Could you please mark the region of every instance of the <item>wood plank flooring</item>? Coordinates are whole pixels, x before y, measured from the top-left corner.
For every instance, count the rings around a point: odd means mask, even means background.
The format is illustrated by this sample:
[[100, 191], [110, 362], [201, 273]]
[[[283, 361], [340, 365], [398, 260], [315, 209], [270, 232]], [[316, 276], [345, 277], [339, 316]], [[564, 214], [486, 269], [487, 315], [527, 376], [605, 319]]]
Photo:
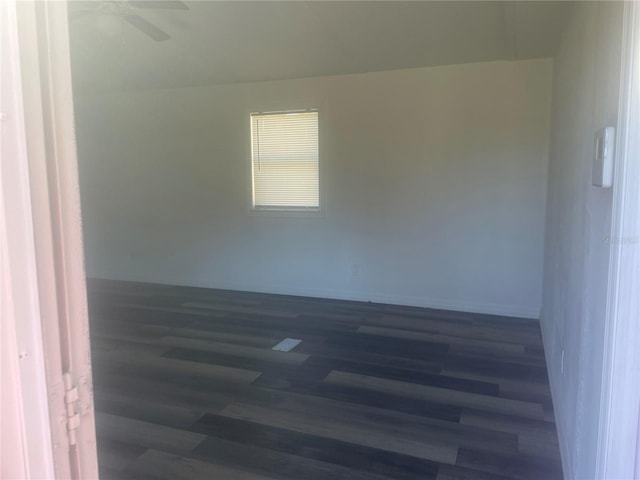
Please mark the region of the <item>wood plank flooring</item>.
[[[214, 479], [247, 480], [287, 479], [412, 480], [553, 480], [562, 478], [556, 433], [538, 322], [503, 317], [376, 304], [99, 280], [88, 281], [99, 461], [102, 479]], [[303, 339], [290, 353], [270, 349], [286, 337]]]

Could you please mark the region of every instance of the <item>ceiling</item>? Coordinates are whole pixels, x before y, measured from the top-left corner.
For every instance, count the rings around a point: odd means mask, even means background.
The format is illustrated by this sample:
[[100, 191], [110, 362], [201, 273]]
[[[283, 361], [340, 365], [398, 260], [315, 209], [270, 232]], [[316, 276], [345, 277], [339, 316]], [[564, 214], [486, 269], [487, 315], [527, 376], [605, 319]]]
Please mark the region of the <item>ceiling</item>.
[[[190, 10], [134, 9], [136, 13], [171, 35], [170, 40], [155, 42], [118, 17], [110, 17], [110, 28], [105, 29], [102, 14], [89, 15], [73, 20], [70, 27], [74, 87], [80, 91], [107, 91], [208, 85], [379, 71], [484, 61], [526, 59], [553, 56], [571, 9], [571, 2], [551, 1], [490, 2], [486, 1], [381, 1], [356, 2], [348, 1], [185, 1]], [[68, 8], [72, 13], [81, 3], [71, 1]]]

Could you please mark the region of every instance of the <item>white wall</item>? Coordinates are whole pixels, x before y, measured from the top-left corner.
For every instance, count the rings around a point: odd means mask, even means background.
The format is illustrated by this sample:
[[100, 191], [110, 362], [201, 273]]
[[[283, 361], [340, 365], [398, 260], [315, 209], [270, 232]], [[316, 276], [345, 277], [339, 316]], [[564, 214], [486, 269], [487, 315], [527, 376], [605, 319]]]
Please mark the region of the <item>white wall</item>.
[[[552, 122], [547, 210], [545, 268], [543, 306], [541, 320], [566, 479], [594, 479], [603, 353], [609, 246], [605, 238], [610, 234], [612, 198], [611, 190], [591, 187], [591, 168], [595, 131], [603, 126], [616, 125], [621, 41], [622, 2], [578, 2], [559, 53], [554, 63]], [[564, 349], [564, 368], [561, 363]]]
[[[513, 62], [494, 62], [366, 74], [226, 86], [162, 90], [77, 97], [76, 108], [88, 272], [89, 276], [366, 300], [536, 317], [540, 309], [552, 66], [550, 59]], [[249, 214], [249, 186], [249, 111], [297, 108], [317, 105], [321, 110], [324, 216], [308, 218]]]

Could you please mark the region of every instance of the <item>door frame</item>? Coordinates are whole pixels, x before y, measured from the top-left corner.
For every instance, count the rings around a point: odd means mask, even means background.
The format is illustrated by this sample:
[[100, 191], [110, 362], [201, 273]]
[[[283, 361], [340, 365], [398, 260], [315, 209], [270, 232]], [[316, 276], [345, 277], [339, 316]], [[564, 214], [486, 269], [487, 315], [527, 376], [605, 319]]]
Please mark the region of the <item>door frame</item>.
[[48, 404], [45, 361], [40, 320], [41, 314], [37, 288], [37, 272], [27, 151], [20, 62], [20, 47], [18, 33], [18, 14], [15, 2], [0, 2], [0, 44], [2, 56], [2, 75], [0, 79], [0, 100], [2, 139], [0, 143], [0, 258], [1, 366], [2, 375], [1, 394], [2, 412], [0, 424], [1, 429], [0, 478], [54, 478], [54, 463], [51, 445], [51, 422]]
[[84, 259], [81, 224], [80, 199], [74, 125], [67, 8], [66, 2], [46, 2], [35, 0], [2, 0], [3, 41], [6, 34], [10, 42], [3, 42], [2, 68], [10, 72], [11, 90], [4, 81], [2, 87], [3, 133], [0, 190], [1, 203], [5, 214], [0, 222], [0, 239], [2, 243], [2, 266], [0, 270], [3, 298], [10, 300], [2, 303], [3, 325], [11, 335], [6, 340], [8, 348], [1, 353], [10, 360], [6, 371], [19, 382], [12, 393], [17, 417], [11, 426], [21, 442], [13, 447], [14, 456], [9, 457], [9, 442], [2, 441], [3, 471], [6, 460], [25, 478], [97, 479], [98, 475]]
[[638, 350], [640, 343], [640, 204], [640, 4], [636, 1], [627, 1], [624, 5], [623, 23], [622, 66], [620, 87], [618, 131], [616, 145], [616, 170], [614, 175], [610, 259], [606, 313], [598, 447], [596, 459], [596, 478], [611, 480], [640, 479], [640, 471], [637, 471], [640, 428], [640, 357]]

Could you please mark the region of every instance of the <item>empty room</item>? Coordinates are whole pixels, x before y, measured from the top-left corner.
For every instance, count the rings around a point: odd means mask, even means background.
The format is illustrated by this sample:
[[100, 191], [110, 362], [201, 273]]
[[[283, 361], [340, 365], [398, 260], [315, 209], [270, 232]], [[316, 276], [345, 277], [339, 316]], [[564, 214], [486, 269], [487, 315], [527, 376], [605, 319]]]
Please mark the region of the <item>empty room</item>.
[[[42, 324], [41, 356], [48, 360], [41, 376], [47, 434], [65, 458], [47, 457], [56, 478], [150, 479], [463, 480], [633, 479], [638, 427], [636, 396], [614, 393], [633, 386], [617, 361], [636, 330], [625, 329], [623, 314], [636, 308], [624, 297], [624, 256], [637, 251], [637, 236], [622, 236], [621, 194], [631, 192], [631, 167], [620, 168], [623, 157], [627, 67], [639, 7], [625, 2], [505, 1], [124, 1], [18, 2], [16, 32], [22, 48], [20, 69], [40, 72], [22, 80], [35, 244], [39, 310], [55, 312], [55, 331]], [[71, 167], [39, 167], [32, 158], [37, 138], [42, 138], [42, 152], [56, 152]], [[17, 398], [37, 398], [37, 382], [16, 392]], [[44, 231], [53, 232], [49, 245], [37, 243]], [[15, 327], [17, 346], [27, 329]], [[48, 261], [55, 277], [42, 276]]]

